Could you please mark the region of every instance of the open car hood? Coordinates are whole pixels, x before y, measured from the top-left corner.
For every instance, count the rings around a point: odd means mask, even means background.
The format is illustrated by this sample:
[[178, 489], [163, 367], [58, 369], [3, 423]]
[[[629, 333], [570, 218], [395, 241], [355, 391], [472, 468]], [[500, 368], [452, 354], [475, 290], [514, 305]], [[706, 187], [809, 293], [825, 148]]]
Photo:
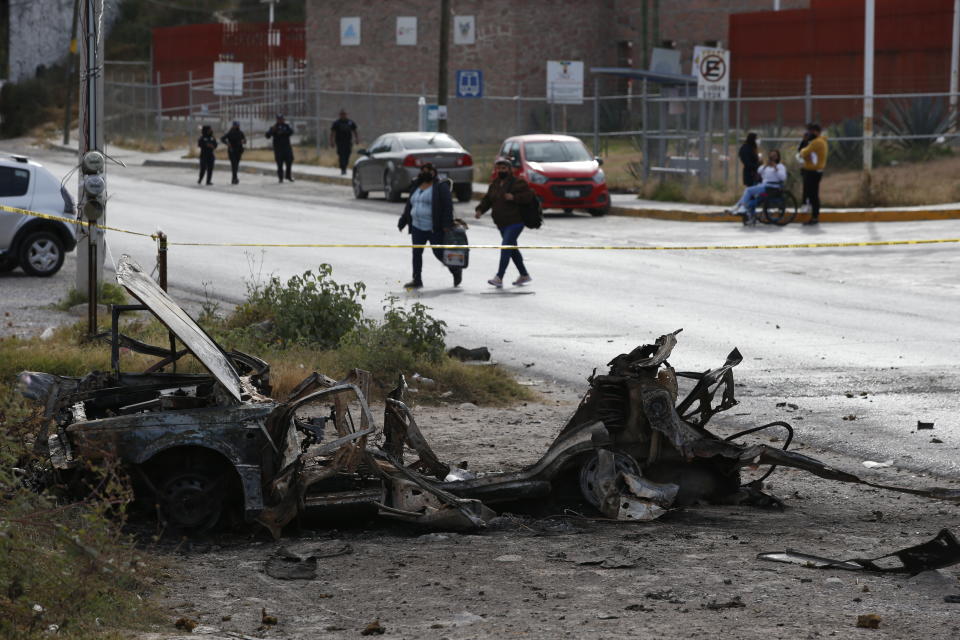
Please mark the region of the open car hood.
[[123, 286], [138, 300], [152, 311], [157, 318], [176, 335], [185, 346], [210, 372], [227, 391], [239, 401], [242, 389], [239, 375], [222, 350], [196, 323], [129, 255], [122, 255], [118, 263], [116, 273], [118, 282]]

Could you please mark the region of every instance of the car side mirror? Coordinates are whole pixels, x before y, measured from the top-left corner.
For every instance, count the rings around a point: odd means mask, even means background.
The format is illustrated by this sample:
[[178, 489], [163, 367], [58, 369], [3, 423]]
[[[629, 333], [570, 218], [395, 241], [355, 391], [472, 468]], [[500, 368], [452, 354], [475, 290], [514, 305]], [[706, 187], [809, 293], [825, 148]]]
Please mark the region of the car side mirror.
[[357, 150], [357, 154], [363, 156], [369, 156], [370, 152], [365, 148], [358, 148]]
[[597, 163], [602, 166], [604, 163], [604, 159], [598, 156], [594, 156], [596, 157], [594, 158]]

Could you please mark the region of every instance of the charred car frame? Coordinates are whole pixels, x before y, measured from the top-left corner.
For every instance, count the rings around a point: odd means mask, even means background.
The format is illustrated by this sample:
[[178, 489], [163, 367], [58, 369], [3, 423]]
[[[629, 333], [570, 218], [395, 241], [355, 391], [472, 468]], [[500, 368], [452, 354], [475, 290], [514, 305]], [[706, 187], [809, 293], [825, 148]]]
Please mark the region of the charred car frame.
[[[622, 520], [652, 520], [671, 508], [702, 502], [780, 505], [777, 499], [762, 493], [759, 481], [742, 485], [740, 469], [751, 465], [784, 465], [804, 469], [821, 477], [957, 501], [960, 491], [944, 489], [915, 490], [877, 485], [797, 453], [761, 445], [744, 445], [713, 435], [705, 426], [713, 415], [735, 405], [732, 369], [742, 360], [734, 349], [720, 367], [703, 372], [676, 372], [668, 362], [679, 331], [613, 359], [607, 374], [590, 376], [590, 387], [580, 405], [540, 460], [520, 471], [474, 475], [443, 463], [433, 452], [403, 399], [404, 381], [386, 398], [382, 428], [378, 427], [368, 404], [369, 375], [357, 369], [340, 382], [314, 372], [281, 402], [270, 398], [269, 365], [254, 356], [221, 348], [129, 256], [122, 257], [116, 278], [142, 304], [115, 308], [110, 335], [113, 370], [75, 378], [25, 371], [20, 376], [21, 393], [43, 404], [51, 429], [36, 440], [50, 466], [65, 480], [98, 460], [113, 459], [127, 469], [138, 493], [154, 503], [163, 524], [184, 533], [207, 530], [219, 520], [226, 507], [235, 504], [248, 522], [259, 522], [275, 536], [300, 513], [323, 508], [366, 505], [383, 516], [443, 529], [480, 529], [495, 513], [491, 506], [504, 509], [534, 498], [564, 501], [574, 489], [578, 503], [587, 502], [605, 517]], [[120, 334], [119, 311], [150, 310], [170, 331], [170, 348], [148, 345]], [[120, 347], [161, 358], [143, 373], [124, 373], [120, 367]], [[209, 370], [196, 374], [163, 371], [189, 352]], [[678, 379], [690, 379], [693, 388], [681, 398]], [[747, 433], [784, 423], [771, 423], [742, 432]], [[175, 335], [184, 347], [177, 351]]]

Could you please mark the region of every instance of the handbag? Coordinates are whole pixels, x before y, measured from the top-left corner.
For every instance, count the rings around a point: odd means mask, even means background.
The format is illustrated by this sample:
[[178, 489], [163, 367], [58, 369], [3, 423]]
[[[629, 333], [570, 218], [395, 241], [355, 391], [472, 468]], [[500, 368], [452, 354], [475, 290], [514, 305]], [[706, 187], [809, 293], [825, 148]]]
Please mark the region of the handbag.
[[[469, 245], [466, 230], [468, 226], [466, 222], [459, 218], [454, 220], [454, 225], [451, 230], [444, 233], [444, 245]], [[451, 267], [467, 268], [469, 263], [469, 249], [448, 248], [443, 250], [443, 262], [446, 266]]]

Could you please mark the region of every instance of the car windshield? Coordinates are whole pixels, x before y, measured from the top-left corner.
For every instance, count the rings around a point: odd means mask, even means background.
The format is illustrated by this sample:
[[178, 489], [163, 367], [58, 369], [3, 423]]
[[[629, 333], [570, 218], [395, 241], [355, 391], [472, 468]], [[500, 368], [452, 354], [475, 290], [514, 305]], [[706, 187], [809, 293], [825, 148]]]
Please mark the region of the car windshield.
[[456, 140], [445, 134], [440, 133], [427, 136], [407, 137], [400, 138], [401, 143], [406, 150], [415, 150], [437, 148], [460, 148], [461, 146]]
[[593, 159], [580, 141], [546, 141], [544, 142], [526, 142], [525, 147], [525, 153], [527, 161], [548, 163], [557, 162], [585, 161]]

